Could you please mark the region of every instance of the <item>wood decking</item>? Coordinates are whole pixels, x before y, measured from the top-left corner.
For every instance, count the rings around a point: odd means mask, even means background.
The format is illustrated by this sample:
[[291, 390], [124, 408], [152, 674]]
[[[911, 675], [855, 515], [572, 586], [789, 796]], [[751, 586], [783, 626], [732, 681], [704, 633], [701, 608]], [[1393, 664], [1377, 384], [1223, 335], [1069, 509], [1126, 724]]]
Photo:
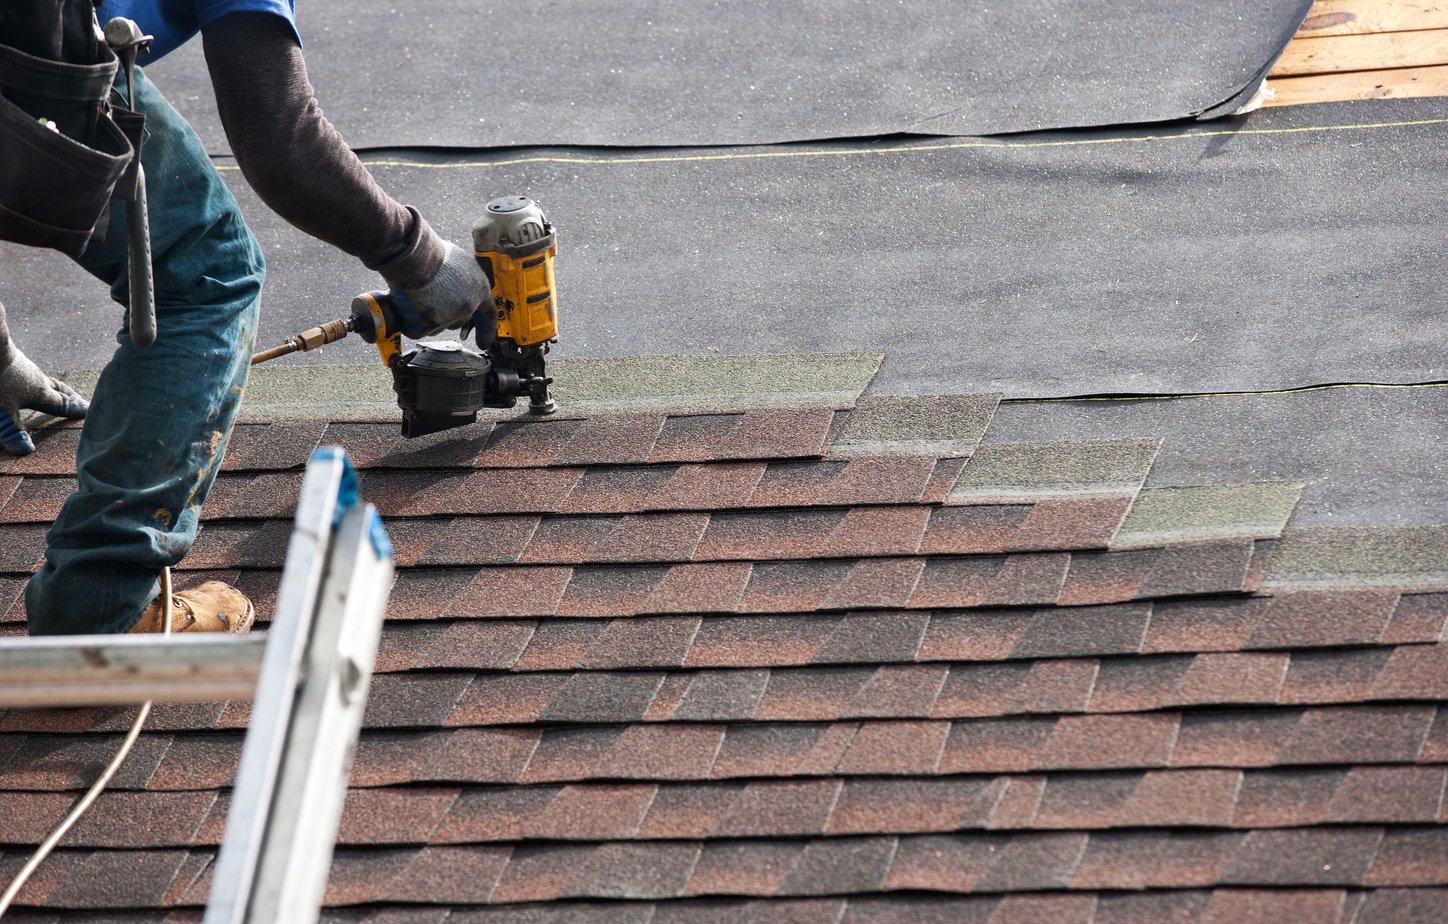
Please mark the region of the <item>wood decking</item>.
[[1448, 0], [1318, 0], [1268, 76], [1266, 85], [1275, 95], [1265, 105], [1272, 106], [1359, 99], [1448, 96]]

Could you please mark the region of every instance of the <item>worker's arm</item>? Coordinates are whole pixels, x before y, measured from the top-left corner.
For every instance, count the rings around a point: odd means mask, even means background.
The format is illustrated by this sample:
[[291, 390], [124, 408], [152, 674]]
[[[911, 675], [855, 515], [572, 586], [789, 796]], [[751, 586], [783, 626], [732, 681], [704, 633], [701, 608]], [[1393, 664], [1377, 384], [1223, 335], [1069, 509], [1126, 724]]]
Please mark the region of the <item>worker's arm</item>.
[[63, 383], [45, 374], [15, 346], [10, 335], [4, 306], [0, 304], [0, 446], [16, 455], [25, 455], [35, 451], [34, 443], [22, 424], [21, 409], [30, 409], [57, 416], [73, 418], [84, 418], [89, 403]]
[[263, 201], [294, 226], [356, 257], [410, 297], [428, 333], [462, 324], [487, 293], [487, 281], [469, 253], [443, 241], [415, 209], [399, 204], [381, 189], [318, 106], [291, 25], [271, 13], [239, 12], [224, 16], [202, 29], [204, 49], [224, 130], [243, 173]]

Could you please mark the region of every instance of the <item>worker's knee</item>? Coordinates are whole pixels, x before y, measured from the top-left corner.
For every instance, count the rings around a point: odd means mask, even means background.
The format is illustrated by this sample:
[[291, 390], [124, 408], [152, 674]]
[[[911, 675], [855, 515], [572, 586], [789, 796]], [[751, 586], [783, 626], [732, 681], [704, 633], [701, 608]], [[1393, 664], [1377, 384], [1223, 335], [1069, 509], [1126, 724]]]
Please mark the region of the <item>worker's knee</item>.
[[259, 245], [228, 192], [224, 200], [200, 202], [191, 214], [187, 233], [171, 235], [166, 240], [164, 249], [155, 253], [157, 311], [186, 313], [203, 308], [214, 322], [234, 317], [255, 319], [265, 278], [265, 262]]

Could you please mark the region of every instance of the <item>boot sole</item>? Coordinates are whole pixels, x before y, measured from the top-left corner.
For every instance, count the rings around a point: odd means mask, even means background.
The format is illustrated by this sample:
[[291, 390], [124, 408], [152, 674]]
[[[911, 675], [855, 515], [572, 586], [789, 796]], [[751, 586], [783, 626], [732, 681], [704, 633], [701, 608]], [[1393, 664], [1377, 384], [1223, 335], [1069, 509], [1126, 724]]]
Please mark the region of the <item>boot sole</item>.
[[253, 604], [248, 601], [247, 611], [237, 625], [230, 630], [232, 634], [240, 635], [249, 632], [253, 626], [255, 621], [255, 609]]

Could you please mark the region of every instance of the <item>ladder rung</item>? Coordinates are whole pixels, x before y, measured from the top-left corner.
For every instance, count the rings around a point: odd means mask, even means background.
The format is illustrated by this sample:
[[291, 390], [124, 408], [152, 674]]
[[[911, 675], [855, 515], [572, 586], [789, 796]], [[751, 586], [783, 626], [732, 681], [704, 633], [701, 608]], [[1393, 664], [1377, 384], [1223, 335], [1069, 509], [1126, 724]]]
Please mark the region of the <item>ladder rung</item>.
[[95, 635], [0, 639], [0, 707], [75, 706], [130, 704], [151, 700], [165, 702], [252, 699], [266, 643], [266, 636], [197, 635], [176, 637]]

